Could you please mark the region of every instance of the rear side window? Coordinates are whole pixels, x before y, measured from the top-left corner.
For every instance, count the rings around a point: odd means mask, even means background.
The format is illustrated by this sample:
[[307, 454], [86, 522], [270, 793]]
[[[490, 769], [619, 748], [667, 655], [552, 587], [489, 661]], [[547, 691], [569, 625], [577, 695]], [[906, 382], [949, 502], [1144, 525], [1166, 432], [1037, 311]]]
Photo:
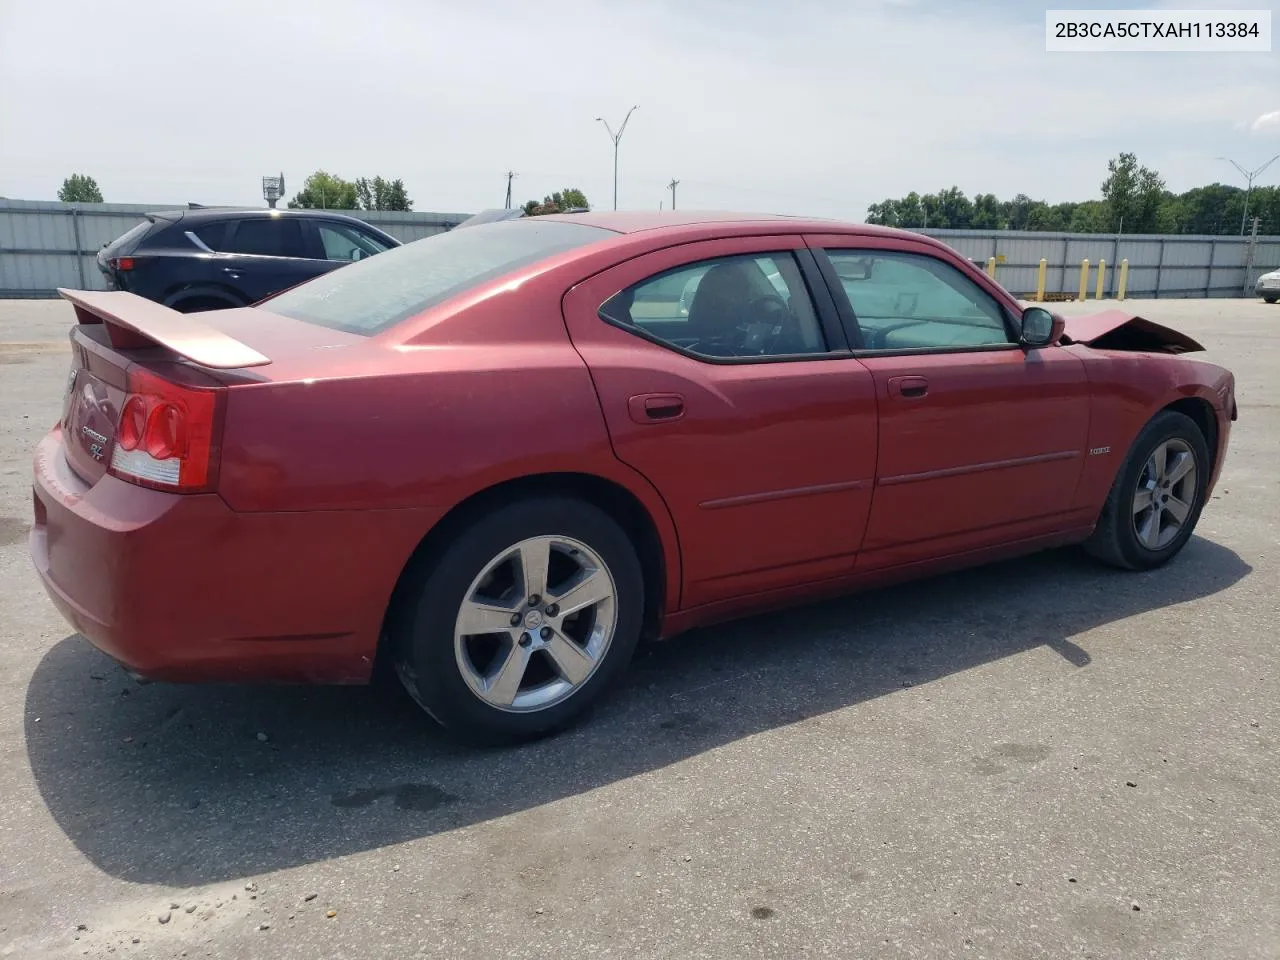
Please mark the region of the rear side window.
[[205, 224], [189, 232], [213, 252], [226, 252], [225, 238], [230, 224], [224, 220]]
[[303, 258], [307, 256], [300, 220], [291, 218], [262, 218], [241, 220], [235, 226], [226, 245], [227, 252], [245, 255]]
[[726, 257], [690, 264], [648, 279], [612, 297], [599, 309], [604, 318], [659, 342], [699, 357], [740, 359], [810, 355], [826, 352], [826, 344], [798, 264], [793, 254], [787, 251]]
[[302, 321], [358, 334], [373, 335], [450, 298], [500, 276], [543, 259], [617, 235], [614, 231], [583, 224], [534, 218], [491, 223], [431, 236], [331, 271], [283, 293], [269, 301], [263, 308]]

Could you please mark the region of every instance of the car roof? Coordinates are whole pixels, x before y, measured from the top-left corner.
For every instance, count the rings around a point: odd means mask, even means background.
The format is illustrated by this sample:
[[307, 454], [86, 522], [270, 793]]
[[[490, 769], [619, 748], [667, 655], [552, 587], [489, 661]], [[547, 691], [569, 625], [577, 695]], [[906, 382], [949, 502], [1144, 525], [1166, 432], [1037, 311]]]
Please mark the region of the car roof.
[[337, 210], [249, 208], [233, 207], [218, 207], [216, 208], [201, 208], [179, 209], [149, 212], [147, 216], [170, 220], [178, 220], [198, 222], [214, 221], [224, 219], [240, 219], [250, 216], [264, 216], [289, 218], [306, 217], [315, 217], [362, 222], [348, 211]]
[[574, 214], [551, 214], [534, 218], [586, 224], [626, 234], [654, 230], [686, 228], [719, 224], [740, 226], [751, 225], [785, 225], [786, 232], [827, 233], [844, 233], [869, 236], [906, 237], [928, 240], [923, 235], [903, 230], [825, 218], [743, 212], [715, 211], [688, 211], [648, 212], [626, 211], [594, 211]]

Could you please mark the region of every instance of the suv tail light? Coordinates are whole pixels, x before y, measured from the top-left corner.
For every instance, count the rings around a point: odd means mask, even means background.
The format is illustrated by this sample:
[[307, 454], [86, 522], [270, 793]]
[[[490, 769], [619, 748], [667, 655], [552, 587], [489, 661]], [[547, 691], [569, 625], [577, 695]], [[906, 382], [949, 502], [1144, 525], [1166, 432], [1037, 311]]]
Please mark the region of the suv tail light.
[[128, 395], [122, 406], [109, 471], [119, 478], [153, 488], [186, 493], [211, 490], [215, 486], [219, 454], [216, 432], [221, 396], [218, 390], [194, 388], [171, 382], [151, 372], [134, 367], [128, 371]]
[[135, 258], [128, 256], [109, 259], [108, 262], [113, 268], [119, 271], [132, 271], [136, 264]]

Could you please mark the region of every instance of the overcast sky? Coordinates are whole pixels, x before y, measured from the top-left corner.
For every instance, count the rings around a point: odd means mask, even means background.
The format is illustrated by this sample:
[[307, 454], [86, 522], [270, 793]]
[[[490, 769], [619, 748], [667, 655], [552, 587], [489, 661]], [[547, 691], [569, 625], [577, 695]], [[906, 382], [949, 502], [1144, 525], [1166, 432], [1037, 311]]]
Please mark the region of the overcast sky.
[[[1280, 54], [1047, 54], [1043, 31], [1045, 4], [1015, 0], [792, 0], [789, 4], [751, 0], [543, 0], [537, 3], [413, 0], [0, 0], [0, 196], [53, 200], [63, 177], [78, 170], [95, 176], [109, 202], [261, 204], [260, 177], [283, 170], [291, 195], [317, 167], [344, 176], [402, 177], [418, 210], [469, 212], [503, 203], [506, 169], [514, 169], [519, 202], [568, 185], [581, 187], [595, 206], [611, 206], [612, 142], [594, 117], [603, 114], [615, 125], [638, 103], [620, 147], [620, 207], [656, 209], [676, 176], [679, 207], [819, 214], [860, 220], [876, 199], [957, 185], [967, 192], [1024, 193], [1051, 201], [1096, 197], [1108, 157], [1127, 149], [1161, 172], [1172, 190], [1240, 178], [1220, 154], [1253, 168], [1280, 151]], [[1199, 0], [1182, 6], [1266, 7], [1267, 2]], [[1280, 183], [1280, 160], [1258, 182]], [[1140, 6], [1094, 0], [1077, 6]]]

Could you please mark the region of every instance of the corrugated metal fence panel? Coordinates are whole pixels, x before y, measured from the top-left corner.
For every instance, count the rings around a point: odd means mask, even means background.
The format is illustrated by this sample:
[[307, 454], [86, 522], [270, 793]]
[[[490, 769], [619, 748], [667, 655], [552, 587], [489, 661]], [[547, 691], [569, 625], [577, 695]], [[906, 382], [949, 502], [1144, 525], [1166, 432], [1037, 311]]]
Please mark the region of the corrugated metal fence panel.
[[1280, 269], [1280, 239], [1272, 241], [1259, 241], [1255, 253], [1253, 274], [1255, 277], [1260, 274]]
[[[1098, 262], [1105, 259], [1104, 296], [1113, 296], [1118, 289], [1120, 260], [1129, 260], [1127, 297], [1232, 297], [1244, 294], [1248, 238], [1233, 236], [1092, 235], [1020, 231], [918, 230], [947, 244], [967, 258], [983, 264], [989, 256], [997, 256], [996, 280], [1019, 297], [1035, 291], [1040, 258], [1046, 259], [1046, 292], [1075, 296], [1079, 288], [1081, 260], [1089, 259], [1088, 297], [1096, 296]], [[1280, 265], [1280, 237], [1258, 237], [1253, 266], [1249, 271], [1250, 284], [1259, 274]]]
[[[48, 201], [0, 200], [0, 297], [53, 297], [57, 287], [100, 289], [106, 287], [96, 265], [97, 251], [142, 221], [146, 213], [184, 209], [186, 205], [116, 204], [70, 204]], [[446, 231], [466, 218], [468, 214], [376, 211], [341, 211], [371, 223], [405, 243]]]
[[[1244, 293], [1247, 237], [1117, 236], [1018, 231], [926, 230], [918, 231], [947, 243], [968, 259], [984, 264], [991, 255], [997, 257], [996, 280], [1019, 297], [1035, 292], [1040, 259], [1046, 259], [1046, 291], [1074, 296], [1078, 290], [1081, 259], [1090, 259], [1088, 295], [1095, 296], [1098, 260], [1105, 259], [1104, 296], [1117, 291], [1119, 260], [1129, 259], [1128, 295], [1132, 297], [1240, 296]], [[95, 257], [101, 247], [130, 229], [149, 212], [184, 209], [186, 205], [117, 204], [65, 204], [61, 202], [0, 200], [0, 297], [51, 296], [57, 286], [103, 288]], [[344, 211], [377, 226], [405, 243], [449, 230], [468, 215], [426, 212]], [[1261, 273], [1280, 267], [1280, 237], [1259, 237], [1249, 283]]]

